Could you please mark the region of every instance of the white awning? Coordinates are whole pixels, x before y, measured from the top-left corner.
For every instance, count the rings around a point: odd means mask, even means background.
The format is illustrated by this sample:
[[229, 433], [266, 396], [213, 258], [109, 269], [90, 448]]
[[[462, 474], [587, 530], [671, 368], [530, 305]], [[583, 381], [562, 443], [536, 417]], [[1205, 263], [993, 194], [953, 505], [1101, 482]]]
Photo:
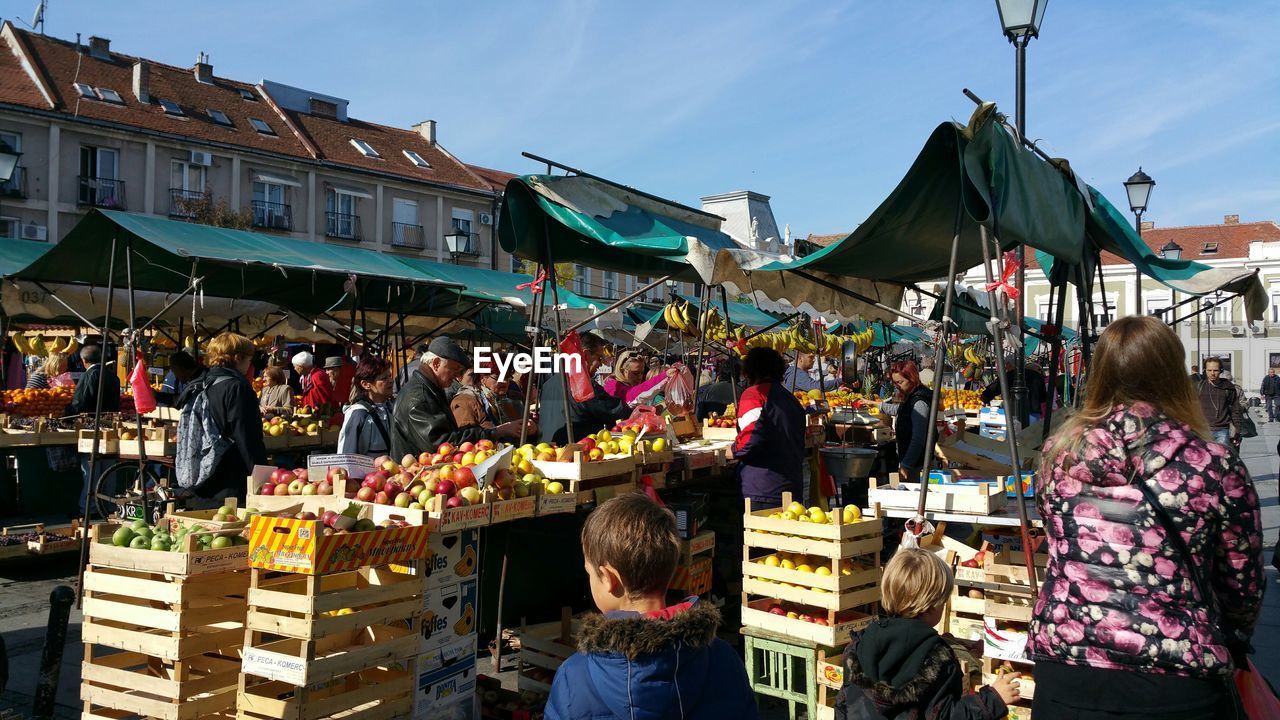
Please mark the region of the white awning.
[[332, 183], [326, 183], [327, 186], [338, 192], [360, 198], [367, 199], [373, 199], [374, 196], [369, 192], [363, 189], [357, 187]]
[[299, 180], [289, 175], [280, 172], [256, 170], [253, 175], [253, 181], [301, 188], [302, 184]]

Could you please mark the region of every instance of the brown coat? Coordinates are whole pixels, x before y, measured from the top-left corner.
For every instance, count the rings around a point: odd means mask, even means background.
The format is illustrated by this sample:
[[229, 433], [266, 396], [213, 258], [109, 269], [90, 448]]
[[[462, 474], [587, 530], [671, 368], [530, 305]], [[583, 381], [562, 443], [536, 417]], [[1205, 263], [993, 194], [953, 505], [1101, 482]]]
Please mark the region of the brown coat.
[[475, 390], [468, 388], [462, 388], [454, 397], [450, 403], [450, 409], [457, 426], [462, 427], [470, 425], [478, 425], [485, 428], [492, 428], [493, 424], [487, 419], [482, 402]]

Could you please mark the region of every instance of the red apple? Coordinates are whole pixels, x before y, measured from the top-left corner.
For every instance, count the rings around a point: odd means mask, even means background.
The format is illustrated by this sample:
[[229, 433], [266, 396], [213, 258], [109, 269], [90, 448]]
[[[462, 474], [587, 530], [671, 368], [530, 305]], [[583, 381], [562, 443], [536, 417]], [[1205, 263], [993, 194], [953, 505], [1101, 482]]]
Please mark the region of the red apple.
[[492, 450], [496, 449], [495, 443], [491, 440], [487, 439], [482, 439], [476, 442], [476, 448], [483, 450]]
[[513, 472], [507, 468], [503, 468], [496, 471], [492, 480], [493, 485], [501, 489], [509, 488], [514, 485], [515, 477]]
[[396, 506], [402, 508], [407, 508], [414, 499], [408, 492], [400, 492], [395, 497], [393, 503]]
[[380, 489], [390, 497], [394, 497], [404, 490], [403, 486], [395, 480], [388, 480]]
[[307, 468], [297, 468], [293, 472], [297, 479], [307, 482], [309, 481], [309, 472]]
[[460, 496], [451, 496], [445, 502], [445, 508], [453, 508], [462, 507], [467, 505], [467, 501]]
[[406, 470], [399, 473], [394, 479], [402, 485], [406, 487], [413, 482], [415, 477], [413, 473]]
[[461, 464], [465, 453], [460, 452], [456, 452], [451, 456], [450, 461], [456, 464]]
[[337, 511], [330, 510], [326, 510], [321, 517], [322, 522], [325, 526], [332, 527], [338, 515]]
[[455, 452], [455, 448], [449, 443], [443, 443], [436, 448], [436, 453], [442, 455], [451, 455]]
[[458, 451], [464, 453], [474, 452], [476, 448], [474, 443], [468, 441], [461, 443], [458, 447]]
[[282, 483], [274, 486], [273, 491], [274, 496], [282, 496], [289, 495], [289, 484]]
[[597, 444], [595, 439], [589, 436], [579, 441], [580, 446], [581, 444], [583, 452], [588, 452], [592, 449], [596, 447]]
[[381, 467], [383, 463], [391, 461], [393, 459], [388, 455], [382, 455], [375, 458], [374, 463], [374, 467], [377, 468]]
[[417, 459], [418, 463], [424, 466], [431, 464], [433, 453], [426, 452], [420, 453]]
[[458, 488], [475, 487], [477, 482], [473, 472], [469, 467], [459, 467], [454, 470], [451, 478], [453, 482]]
[[316, 489], [316, 494], [321, 495], [329, 495], [333, 494], [333, 484], [327, 480], [323, 480], [313, 485]]
[[374, 502], [381, 505], [387, 505], [391, 504], [391, 499], [389, 495], [384, 491], [380, 491], [375, 495]]
[[300, 520], [313, 521], [317, 519], [317, 515], [313, 512], [308, 511], [304, 511], [297, 514], [296, 518]]
[[376, 491], [371, 487], [367, 486], [363, 486], [356, 492], [355, 499], [365, 502], [374, 502], [376, 495]]
[[775, 605], [769, 608], [768, 612], [772, 614], [784, 616], [786, 615], [786, 612], [781, 606]]
[[256, 494], [261, 495], [274, 495], [276, 486], [274, 483], [268, 482], [259, 487]]
[[434, 494], [448, 497], [452, 496], [457, 492], [457, 488], [453, 481], [448, 479], [439, 479], [434, 489]]
[[337, 467], [330, 467], [326, 474], [326, 479], [335, 484], [345, 481], [349, 476], [348, 472], [345, 468]]
[[278, 468], [271, 473], [270, 480], [271, 483], [276, 484], [287, 483], [293, 480], [295, 476], [292, 471], [282, 468]]

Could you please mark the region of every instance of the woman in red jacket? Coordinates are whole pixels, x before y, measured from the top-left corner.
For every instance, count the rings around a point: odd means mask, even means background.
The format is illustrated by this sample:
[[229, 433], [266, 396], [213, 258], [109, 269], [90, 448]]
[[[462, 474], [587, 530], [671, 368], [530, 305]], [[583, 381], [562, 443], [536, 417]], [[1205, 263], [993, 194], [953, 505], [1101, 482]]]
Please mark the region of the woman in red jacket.
[[292, 359], [295, 370], [301, 379], [302, 393], [302, 406], [314, 409], [334, 408], [338, 406], [333, 385], [325, 371], [315, 366], [314, 357], [311, 353], [303, 351], [296, 354]]

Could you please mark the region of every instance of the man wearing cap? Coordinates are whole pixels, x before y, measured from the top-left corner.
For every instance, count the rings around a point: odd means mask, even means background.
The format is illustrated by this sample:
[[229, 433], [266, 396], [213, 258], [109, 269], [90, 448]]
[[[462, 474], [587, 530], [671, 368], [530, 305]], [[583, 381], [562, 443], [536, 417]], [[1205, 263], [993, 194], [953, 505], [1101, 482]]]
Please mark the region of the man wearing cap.
[[432, 340], [417, 369], [409, 378], [397, 398], [393, 412], [391, 432], [392, 456], [398, 457], [434, 450], [441, 444], [446, 442], [455, 445], [487, 438], [519, 439], [521, 427], [519, 422], [508, 422], [489, 429], [473, 423], [459, 427], [453, 417], [445, 390], [472, 364], [468, 354], [451, 338], [441, 336]]
[[[1033, 366], [1028, 365], [1023, 368], [1025, 383], [1027, 390], [1027, 400], [1031, 422], [1037, 422], [1042, 415], [1047, 395], [1044, 376], [1037, 372]], [[993, 399], [1002, 394], [998, 377], [983, 390], [981, 400], [984, 405], [990, 403]], [[1013, 374], [1016, 370], [1018, 358], [1016, 353], [1008, 353], [1004, 359], [1004, 365], [1011, 388], [1015, 380]], [[1004, 405], [1007, 407], [1011, 404], [1005, 399]]]
[[337, 403], [333, 385], [327, 373], [322, 368], [315, 367], [314, 356], [309, 352], [303, 351], [296, 354], [292, 359], [292, 363], [301, 381], [302, 397], [301, 405], [314, 409], [326, 407], [336, 407]]

